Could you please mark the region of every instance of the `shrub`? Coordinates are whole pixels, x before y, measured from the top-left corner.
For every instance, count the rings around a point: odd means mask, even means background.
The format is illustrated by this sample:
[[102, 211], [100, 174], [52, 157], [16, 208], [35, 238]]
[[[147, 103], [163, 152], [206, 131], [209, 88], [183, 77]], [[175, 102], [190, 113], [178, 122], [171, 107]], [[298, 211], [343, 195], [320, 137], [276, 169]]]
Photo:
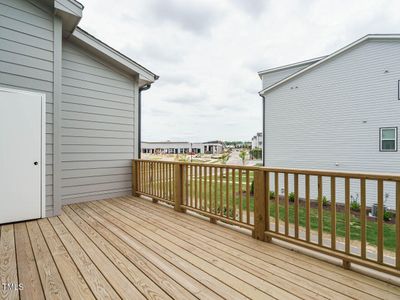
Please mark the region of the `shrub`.
[[256, 148], [251, 150], [250, 151], [250, 155], [252, 159], [262, 159], [262, 149], [260, 148]]
[[294, 202], [295, 200], [295, 196], [294, 192], [290, 192], [289, 195], [289, 202]]
[[275, 192], [274, 191], [270, 191], [269, 194], [270, 199], [275, 199]]
[[350, 204], [351, 210], [358, 212], [360, 211], [360, 204], [357, 199], [353, 199], [355, 200], [351, 200]]
[[390, 221], [392, 219], [393, 215], [393, 213], [389, 211], [384, 211], [383, 217], [384, 221]]
[[322, 199], [323, 206], [328, 206], [329, 204], [329, 203], [326, 196], [323, 196]]

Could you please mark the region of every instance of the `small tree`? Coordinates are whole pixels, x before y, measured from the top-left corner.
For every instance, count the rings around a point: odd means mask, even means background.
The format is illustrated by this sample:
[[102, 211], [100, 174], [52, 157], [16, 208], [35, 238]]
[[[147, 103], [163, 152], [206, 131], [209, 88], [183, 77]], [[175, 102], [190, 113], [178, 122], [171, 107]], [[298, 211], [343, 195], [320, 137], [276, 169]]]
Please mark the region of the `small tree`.
[[226, 164], [229, 159], [230, 155], [230, 154], [226, 152], [222, 154], [220, 158], [221, 165], [222, 164]]
[[244, 166], [246, 161], [247, 151], [245, 150], [241, 150], [239, 154], [240, 159], [241, 157], [242, 163]]

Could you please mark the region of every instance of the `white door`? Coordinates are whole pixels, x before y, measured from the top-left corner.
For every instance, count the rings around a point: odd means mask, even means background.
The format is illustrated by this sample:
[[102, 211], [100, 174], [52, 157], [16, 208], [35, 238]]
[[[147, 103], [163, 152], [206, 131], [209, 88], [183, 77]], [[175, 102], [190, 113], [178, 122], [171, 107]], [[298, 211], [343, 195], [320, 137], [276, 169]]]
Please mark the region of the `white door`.
[[42, 171], [42, 134], [42, 95], [26, 93], [16, 91], [0, 89], [0, 224], [31, 219], [40, 218], [42, 209], [41, 190], [42, 181], [41, 177]]

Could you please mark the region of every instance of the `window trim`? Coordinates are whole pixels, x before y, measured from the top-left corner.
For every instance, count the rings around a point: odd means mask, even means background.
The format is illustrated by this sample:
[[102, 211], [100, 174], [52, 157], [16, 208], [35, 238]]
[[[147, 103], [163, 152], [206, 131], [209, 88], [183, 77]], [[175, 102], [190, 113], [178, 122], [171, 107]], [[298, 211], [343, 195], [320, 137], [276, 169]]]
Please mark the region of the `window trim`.
[[[394, 127], [380, 127], [379, 130], [379, 151], [382, 152], [397, 152], [398, 150], [398, 127], [396, 126], [392, 126]], [[386, 150], [382, 149], [382, 130], [384, 130], [385, 129], [395, 129], [395, 137], [394, 142], [395, 140], [395, 149], [393, 150]]]
[[400, 80], [398, 80], [398, 100], [400, 100]]

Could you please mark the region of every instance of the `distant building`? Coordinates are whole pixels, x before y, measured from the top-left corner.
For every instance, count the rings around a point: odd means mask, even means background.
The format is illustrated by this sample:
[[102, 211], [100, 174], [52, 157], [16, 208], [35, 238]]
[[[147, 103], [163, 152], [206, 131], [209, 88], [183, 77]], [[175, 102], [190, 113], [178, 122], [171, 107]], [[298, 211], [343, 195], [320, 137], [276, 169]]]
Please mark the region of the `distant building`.
[[260, 148], [262, 149], [263, 145], [263, 134], [262, 132], [258, 132], [255, 136], [252, 137], [251, 148], [251, 149]]
[[206, 142], [201, 145], [203, 145], [204, 153], [213, 154], [221, 154], [224, 150], [224, 143], [221, 141], [209, 141], [211, 142]]
[[202, 143], [179, 142], [169, 141], [162, 142], [141, 142], [141, 153], [152, 154], [186, 154], [193, 153], [197, 154], [201, 153], [206, 154], [221, 154], [224, 150], [224, 146], [223, 142], [219, 141], [213, 141]]

